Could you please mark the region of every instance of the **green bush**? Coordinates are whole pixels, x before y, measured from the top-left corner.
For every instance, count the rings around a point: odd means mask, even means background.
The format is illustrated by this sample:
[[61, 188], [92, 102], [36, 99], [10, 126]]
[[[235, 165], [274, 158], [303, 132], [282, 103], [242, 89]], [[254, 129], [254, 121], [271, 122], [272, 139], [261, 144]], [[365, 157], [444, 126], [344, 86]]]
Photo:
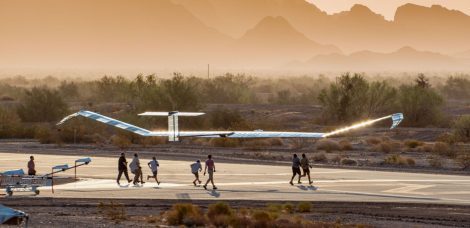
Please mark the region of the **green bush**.
[[458, 141], [463, 142], [470, 142], [470, 115], [464, 115], [457, 119], [453, 125], [453, 131], [455, 136]]
[[442, 116], [441, 107], [443, 106], [444, 102], [443, 98], [438, 94], [436, 90], [431, 87], [424, 76], [418, 78], [415, 85], [403, 85], [399, 88], [398, 99], [398, 109], [404, 113], [405, 118], [403, 124], [416, 127], [439, 126], [441, 125]]
[[27, 91], [24, 97], [22, 98], [21, 103], [17, 110], [19, 116], [23, 122], [50, 122], [57, 121], [64, 117], [68, 112], [68, 107], [57, 90], [53, 90], [46, 87], [33, 87], [32, 89]]

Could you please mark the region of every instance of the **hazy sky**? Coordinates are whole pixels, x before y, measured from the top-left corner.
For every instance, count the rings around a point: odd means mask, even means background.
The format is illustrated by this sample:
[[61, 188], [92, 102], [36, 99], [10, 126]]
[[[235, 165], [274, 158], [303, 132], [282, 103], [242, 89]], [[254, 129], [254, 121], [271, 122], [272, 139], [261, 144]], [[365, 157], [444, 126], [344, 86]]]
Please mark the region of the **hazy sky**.
[[394, 16], [397, 7], [407, 3], [413, 3], [418, 5], [429, 6], [434, 4], [438, 4], [450, 9], [455, 9], [463, 12], [470, 16], [470, 0], [307, 0], [313, 3], [318, 7], [323, 10], [329, 13], [334, 13], [350, 9], [352, 5], [357, 4], [362, 4], [367, 6], [375, 12], [384, 15], [388, 20], [392, 20]]

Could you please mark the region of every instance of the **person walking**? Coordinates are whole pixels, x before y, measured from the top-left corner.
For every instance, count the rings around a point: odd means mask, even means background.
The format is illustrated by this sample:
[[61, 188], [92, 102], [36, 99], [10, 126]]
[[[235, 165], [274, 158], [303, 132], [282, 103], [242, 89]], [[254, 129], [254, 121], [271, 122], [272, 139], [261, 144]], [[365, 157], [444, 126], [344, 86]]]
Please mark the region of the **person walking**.
[[200, 185], [202, 182], [199, 178], [199, 172], [203, 171], [202, 170], [202, 167], [200, 161], [201, 160], [197, 160], [196, 162], [190, 165], [191, 169], [191, 171], [195, 176], [195, 180], [193, 182], [194, 186], [196, 186], [196, 182], [197, 180]]
[[139, 183], [139, 177], [142, 184], [146, 183], [143, 180], [142, 169], [140, 165], [140, 161], [137, 153], [135, 153], [133, 159], [130, 164], [129, 166], [131, 170], [131, 172], [135, 175], [134, 177], [133, 184], [136, 185]]
[[297, 155], [298, 154], [294, 154], [293, 156], [292, 163], [292, 169], [293, 175], [289, 183], [292, 185], [294, 185], [293, 183], [293, 179], [294, 179], [297, 174], [298, 176], [298, 184], [301, 184], [301, 180], [300, 182], [301, 177], [300, 164], [300, 160]]
[[30, 156], [30, 159], [28, 163], [27, 162], [28, 171], [28, 175], [34, 176], [35, 174], [36, 176], [35, 164], [34, 160], [34, 156]]
[[152, 176], [155, 179], [158, 185], [161, 183], [159, 182], [157, 177], [159, 165], [158, 160], [157, 162], [155, 155], [149, 163], [148, 161], [148, 165], [152, 172], [153, 176], [149, 175], [147, 175], [147, 180], [149, 180]]
[[127, 161], [125, 157], [125, 153], [121, 153], [121, 156], [119, 157], [118, 164], [118, 169], [117, 184], [120, 185], [120, 180], [122, 176], [123, 173], [128, 182], [129, 183], [131, 182], [131, 178], [130, 180], [127, 167]]
[[305, 154], [302, 154], [302, 158], [300, 162], [301, 166], [303, 170], [303, 173], [302, 177], [306, 177], [304, 176], [308, 175], [309, 184], [310, 184], [314, 183], [311, 181], [310, 172], [310, 168], [312, 168], [312, 167], [309, 163], [309, 161]]
[[215, 168], [215, 164], [213, 160], [212, 159], [212, 155], [208, 155], [208, 158], [205, 163], [204, 175], [206, 174], [206, 170], [208, 172], [209, 176], [209, 177], [204, 186], [203, 186], [207, 191], [207, 185], [209, 182], [210, 181], [212, 185], [214, 190], [218, 189], [217, 188], [214, 183], [213, 177], [213, 173], [216, 172]]

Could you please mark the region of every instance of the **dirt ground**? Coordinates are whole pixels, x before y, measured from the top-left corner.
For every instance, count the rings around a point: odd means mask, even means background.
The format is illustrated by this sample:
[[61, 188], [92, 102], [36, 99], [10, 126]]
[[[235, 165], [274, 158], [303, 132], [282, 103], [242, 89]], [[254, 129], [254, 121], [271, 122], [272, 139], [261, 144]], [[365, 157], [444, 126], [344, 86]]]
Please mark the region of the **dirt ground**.
[[[113, 199], [112, 202], [123, 205], [126, 217], [124, 221], [111, 220], [99, 211], [98, 207], [99, 203], [108, 203], [112, 200], [104, 199], [66, 199], [44, 198], [28, 198], [20, 199], [1, 199], [0, 203], [13, 208], [24, 211], [30, 215], [30, 227], [113, 227], [144, 226], [153, 227], [161, 223], [161, 213], [169, 209], [176, 203], [191, 203], [199, 206], [204, 210], [215, 201], [154, 200], [140, 200], [136, 199], [122, 200]], [[311, 220], [329, 222], [340, 222], [344, 224], [363, 224], [376, 227], [470, 227], [470, 207], [433, 204], [380, 203], [353, 203], [331, 202], [313, 202], [312, 212], [299, 214], [305, 218]], [[270, 204], [287, 202], [243, 201], [231, 201], [227, 203], [233, 208], [263, 208]], [[297, 202], [288, 202], [295, 205]]]

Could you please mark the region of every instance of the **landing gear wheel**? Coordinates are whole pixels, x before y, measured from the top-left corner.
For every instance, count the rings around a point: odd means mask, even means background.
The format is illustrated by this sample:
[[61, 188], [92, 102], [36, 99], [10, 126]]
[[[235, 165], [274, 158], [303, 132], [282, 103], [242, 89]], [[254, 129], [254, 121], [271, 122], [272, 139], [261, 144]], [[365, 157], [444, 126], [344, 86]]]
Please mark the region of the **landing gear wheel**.
[[39, 195], [40, 193], [40, 191], [38, 190], [36, 190], [34, 191], [36, 195]]

